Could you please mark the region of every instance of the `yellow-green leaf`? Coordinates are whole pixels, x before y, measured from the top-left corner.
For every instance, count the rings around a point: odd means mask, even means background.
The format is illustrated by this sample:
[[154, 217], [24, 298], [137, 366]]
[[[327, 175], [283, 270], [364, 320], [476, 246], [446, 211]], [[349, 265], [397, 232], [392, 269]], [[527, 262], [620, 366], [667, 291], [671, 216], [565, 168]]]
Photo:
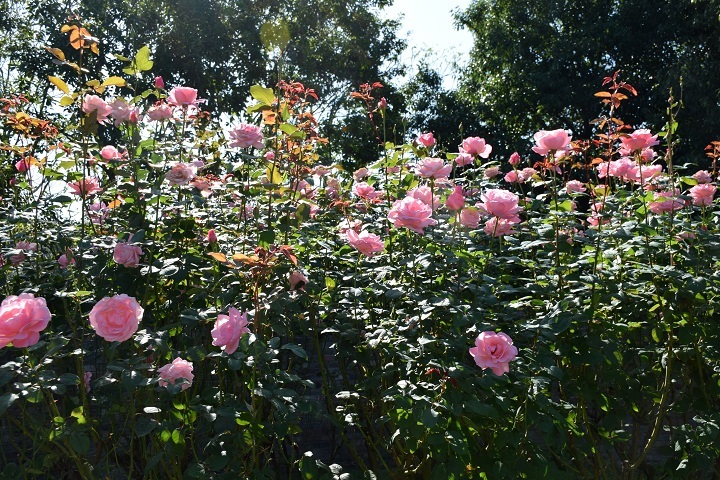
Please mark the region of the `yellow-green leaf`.
[[272, 165], [268, 165], [266, 172], [267, 179], [270, 183], [278, 185], [283, 182], [283, 178], [277, 166]]
[[102, 85], [104, 86], [108, 86], [112, 85], [117, 86], [125, 86], [126, 84], [126, 80], [118, 76], [111, 76], [103, 81]]
[[149, 70], [153, 67], [154, 63], [150, 58], [150, 51], [147, 45], [140, 48], [136, 54], [134, 60], [135, 68], [139, 71], [145, 71]]
[[75, 102], [74, 101], [73, 97], [68, 95], [64, 95], [60, 100], [59, 102], [61, 106], [67, 106], [71, 105]]
[[58, 77], [52, 76], [48, 76], [48, 80], [55, 86], [65, 94], [69, 94], [69, 88], [67, 84], [61, 79]]
[[250, 92], [251, 96], [262, 104], [266, 105], [270, 105], [274, 102], [275, 96], [273, 90], [269, 88], [266, 88], [256, 84], [250, 87]]

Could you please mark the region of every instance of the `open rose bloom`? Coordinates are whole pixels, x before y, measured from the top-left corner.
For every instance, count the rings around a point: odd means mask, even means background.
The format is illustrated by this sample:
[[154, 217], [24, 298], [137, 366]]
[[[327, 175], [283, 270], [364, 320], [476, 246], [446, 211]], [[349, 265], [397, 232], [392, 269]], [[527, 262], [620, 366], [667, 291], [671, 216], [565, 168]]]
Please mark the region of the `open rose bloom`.
[[179, 357], [177, 357], [170, 363], [158, 369], [158, 373], [160, 378], [158, 383], [161, 387], [165, 387], [169, 385], [173, 385], [182, 379], [188, 380], [187, 382], [182, 384], [181, 390], [185, 390], [191, 386], [194, 378], [193, 371], [193, 364]]
[[247, 316], [247, 312], [241, 314], [236, 308], [230, 307], [228, 315], [219, 314], [211, 333], [213, 340], [212, 345], [219, 346], [228, 354], [234, 353], [238, 347], [240, 340], [245, 333], [249, 333]]
[[100, 300], [92, 309], [89, 315], [90, 323], [96, 334], [108, 341], [115, 341], [122, 342], [131, 338], [136, 331], [143, 316], [144, 310], [138, 303], [136, 299], [125, 294], [121, 294], [110, 297], [106, 297]]
[[418, 199], [407, 196], [401, 200], [396, 200], [388, 214], [388, 218], [396, 228], [405, 227], [418, 233], [424, 234], [423, 228], [437, 224], [436, 220], [432, 219], [432, 209], [427, 205]]
[[495, 375], [500, 376], [509, 371], [509, 363], [517, 358], [518, 351], [510, 337], [504, 333], [497, 333], [489, 331], [484, 331], [475, 339], [475, 347], [470, 348], [469, 352], [478, 366], [484, 369], [490, 368]]
[[4, 300], [0, 306], [0, 349], [11, 343], [19, 348], [32, 346], [39, 341], [39, 332], [45, 329], [50, 321], [51, 315], [44, 298], [35, 298], [33, 294], [24, 293], [17, 296], [11, 295]]
[[358, 234], [355, 230], [349, 229], [346, 234], [350, 245], [364, 255], [368, 256], [372, 256], [383, 251], [385, 246], [384, 243], [380, 237], [366, 231], [362, 231]]

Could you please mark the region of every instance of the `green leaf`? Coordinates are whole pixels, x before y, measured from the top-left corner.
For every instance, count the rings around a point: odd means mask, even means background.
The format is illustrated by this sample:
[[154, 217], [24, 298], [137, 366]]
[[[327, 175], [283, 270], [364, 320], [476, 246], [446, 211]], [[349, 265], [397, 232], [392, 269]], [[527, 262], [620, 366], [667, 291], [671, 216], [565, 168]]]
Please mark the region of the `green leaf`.
[[4, 414], [7, 409], [20, 397], [13, 393], [8, 392], [0, 396], [0, 415]]
[[69, 435], [68, 440], [71, 446], [78, 454], [83, 455], [87, 454], [89, 450], [91, 444], [90, 439], [85, 433], [74, 432]]
[[287, 123], [284, 123], [279, 126], [280, 130], [289, 135], [293, 135], [294, 133], [298, 131], [298, 128], [291, 124]]
[[68, 95], [65, 95], [60, 99], [59, 104], [62, 106], [67, 106], [72, 105], [74, 102], [74, 98]]
[[284, 51], [290, 41], [290, 32], [287, 24], [283, 19], [264, 22], [260, 28], [260, 37], [262, 42], [266, 49], [271, 50], [277, 48], [282, 51]]
[[262, 104], [269, 106], [273, 104], [275, 97], [274, 91], [270, 88], [266, 88], [256, 84], [250, 87], [250, 93], [253, 98]]
[[299, 357], [306, 360], [308, 359], [308, 356], [304, 349], [298, 345], [294, 344], [286, 344], [281, 347], [281, 350], [289, 350], [294, 354]]
[[135, 56], [134, 63], [135, 68], [139, 71], [145, 71], [149, 70], [153, 67], [154, 63], [150, 58], [150, 51], [147, 45], [139, 49]]
[[275, 241], [276, 236], [274, 230], [265, 230], [259, 233], [258, 240], [258, 245], [261, 247], [267, 247], [272, 245]]

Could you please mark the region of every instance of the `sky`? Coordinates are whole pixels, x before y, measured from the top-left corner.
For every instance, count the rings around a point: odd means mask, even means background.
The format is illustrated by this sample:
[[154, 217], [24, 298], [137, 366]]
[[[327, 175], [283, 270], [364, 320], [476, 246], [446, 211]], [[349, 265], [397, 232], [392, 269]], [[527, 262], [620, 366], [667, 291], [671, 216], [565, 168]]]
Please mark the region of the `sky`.
[[459, 9], [466, 9], [470, 4], [472, 0], [395, 0], [393, 6], [385, 9], [385, 15], [389, 18], [404, 17], [398, 33], [400, 37], [408, 39], [408, 47], [403, 54], [402, 59], [406, 65], [415, 66], [424, 58], [441, 73], [445, 75], [444, 86], [449, 88], [455, 85], [455, 80], [452, 76], [452, 65], [455, 61], [463, 66], [467, 61], [473, 39], [472, 34], [466, 30], [459, 31], [455, 28], [452, 12]]

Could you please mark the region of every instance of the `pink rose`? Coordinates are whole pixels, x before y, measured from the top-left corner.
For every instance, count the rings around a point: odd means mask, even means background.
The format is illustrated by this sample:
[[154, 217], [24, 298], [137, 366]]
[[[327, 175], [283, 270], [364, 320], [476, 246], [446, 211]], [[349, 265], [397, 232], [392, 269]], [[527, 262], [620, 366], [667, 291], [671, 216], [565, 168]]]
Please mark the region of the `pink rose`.
[[697, 206], [711, 206], [713, 202], [714, 196], [717, 190], [717, 186], [707, 183], [695, 185], [689, 190], [689, 194], [693, 200], [693, 204]]
[[484, 226], [484, 231], [488, 236], [498, 237], [513, 234], [517, 232], [513, 229], [515, 222], [497, 217], [493, 217], [487, 221]]
[[692, 175], [692, 176], [697, 182], [701, 184], [708, 183], [712, 182], [712, 176], [705, 170], [701, 170]]
[[566, 183], [566, 188], [568, 193], [582, 193], [586, 191], [586, 188], [584, 183], [577, 180], [571, 180]]
[[477, 137], [469, 137], [464, 139], [461, 146], [462, 150], [467, 154], [479, 156], [486, 159], [488, 158], [492, 150], [492, 146], [486, 143], [484, 138]]
[[369, 172], [367, 168], [363, 167], [353, 172], [353, 176], [356, 181], [359, 181], [365, 178], [369, 175]]
[[116, 341], [121, 342], [129, 339], [137, 331], [139, 323], [142, 318], [144, 310], [138, 303], [134, 297], [130, 297], [125, 294], [121, 294], [110, 297], [106, 297], [100, 300], [92, 309], [89, 315], [90, 323], [96, 334], [108, 341]]
[[450, 210], [455, 211], [460, 210], [464, 207], [465, 203], [465, 198], [462, 192], [462, 186], [456, 185], [453, 192], [448, 196], [446, 200], [446, 207]]
[[143, 252], [140, 246], [131, 245], [132, 235], [127, 242], [120, 242], [114, 247], [113, 258], [115, 262], [126, 267], [132, 268], [133, 267], [137, 267], [140, 261], [140, 256], [142, 256]]
[[85, 95], [82, 105], [82, 111], [89, 115], [94, 111], [96, 112], [96, 120], [100, 123], [106, 123], [113, 110], [105, 101], [96, 95]]
[[622, 145], [622, 149], [626, 151], [626, 153], [620, 152], [628, 155], [637, 150], [641, 150], [660, 144], [657, 139], [657, 135], [652, 135], [649, 129], [638, 129], [631, 134], [620, 139]]
[[218, 242], [218, 240], [216, 232], [214, 229], [209, 229], [207, 234], [206, 239], [210, 244], [214, 244]]
[[160, 379], [158, 383], [161, 387], [165, 387], [169, 384], [174, 385], [178, 380], [183, 379], [187, 380], [187, 382], [182, 384], [181, 389], [183, 391], [190, 387], [194, 378], [193, 372], [193, 364], [179, 357], [177, 357], [170, 363], [158, 369], [158, 372]]
[[474, 163], [475, 159], [471, 154], [464, 152], [460, 152], [456, 158], [454, 159], [455, 163], [459, 166], [465, 166], [470, 165]]
[[314, 170], [314, 174], [320, 177], [322, 177], [326, 176], [331, 173], [332, 169], [333, 168], [322, 166], [316, 166]]
[[648, 204], [648, 209], [654, 213], [659, 214], [675, 211], [683, 208], [685, 204], [681, 199], [677, 198], [676, 194], [670, 191], [661, 191], [655, 193], [655, 197], [653, 201]]
[[480, 211], [477, 209], [472, 207], [461, 209], [459, 220], [461, 225], [470, 228], [474, 229], [478, 228], [479, 224], [480, 216]]
[[36, 298], [30, 293], [23, 293], [18, 296], [10, 295], [0, 303], [0, 349], [12, 343], [14, 347], [22, 348], [31, 346], [37, 343], [39, 339], [39, 332], [46, 328], [51, 318], [51, 313], [47, 307], [45, 299], [41, 297]]
[[387, 101], [385, 97], [382, 97], [378, 103], [377, 105], [377, 109], [381, 111], [383, 111], [387, 109], [388, 105]]
[[536, 133], [534, 137], [536, 144], [532, 149], [535, 152], [541, 155], [545, 155], [551, 151], [564, 150], [571, 143], [571, 137], [566, 130], [560, 129], [549, 131], [542, 130]]
[[159, 100], [158, 102], [148, 110], [147, 115], [152, 121], [162, 121], [167, 120], [173, 118], [173, 108], [167, 104]]
[[293, 271], [289, 276], [290, 290], [302, 290], [305, 285], [309, 283], [308, 278], [299, 271]]
[[29, 158], [25, 157], [15, 163], [15, 167], [18, 172], [23, 173], [27, 172], [32, 164], [32, 162]]
[[121, 160], [121, 155], [115, 147], [111, 145], [106, 145], [100, 150], [100, 154], [103, 159], [108, 161], [113, 160]]
[[624, 176], [628, 180], [640, 184], [644, 184], [648, 181], [654, 179], [662, 174], [662, 165], [634, 165], [628, 169]]
[[364, 182], [359, 182], [361, 183], [356, 183], [353, 187], [353, 193], [359, 197], [365, 200], [370, 201], [374, 199], [378, 196], [378, 193], [376, 192], [374, 187]]
[[364, 255], [369, 257], [384, 250], [384, 243], [379, 236], [362, 230], [359, 235], [355, 230], [349, 229], [346, 234], [350, 245]]
[[197, 104], [197, 90], [193, 88], [187, 87], [176, 87], [171, 90], [167, 99], [167, 103], [174, 106], [185, 107]]
[[72, 254], [71, 254], [65, 253], [67, 254], [63, 254], [58, 258], [57, 262], [61, 269], [67, 268], [68, 266], [76, 264], [76, 260], [72, 257]]
[[177, 163], [166, 173], [165, 177], [171, 185], [185, 185], [195, 178], [196, 174], [196, 169], [194, 165], [185, 163]]
[[98, 179], [94, 177], [86, 177], [74, 182], [69, 183], [68, 186], [73, 194], [83, 197], [85, 197], [95, 193], [102, 192], [103, 188], [100, 188]]
[[506, 190], [498, 189], [488, 189], [481, 197], [482, 202], [477, 205], [480, 210], [488, 215], [491, 215], [517, 223], [520, 221], [518, 213], [521, 209], [518, 205], [519, 197], [515, 194]]
[[491, 166], [493, 167], [488, 167], [484, 170], [483, 174], [485, 178], [493, 178], [498, 175], [499, 175], [500, 171], [499, 167], [495, 166]]
[[429, 148], [435, 145], [436, 141], [433, 134], [431, 133], [426, 133], [419, 135], [416, 140], [417, 142], [427, 148]]
[[388, 218], [396, 228], [405, 227], [418, 233], [424, 234], [423, 228], [434, 225], [438, 222], [431, 218], [432, 213], [432, 209], [423, 202], [407, 195], [404, 199], [395, 201], [392, 207], [388, 213]]
[[426, 157], [420, 163], [416, 169], [417, 173], [425, 178], [442, 179], [448, 177], [452, 170], [452, 165], [446, 164], [442, 159], [438, 158]]
[[137, 123], [139, 114], [137, 108], [130, 106], [124, 98], [118, 97], [110, 105], [112, 110], [111, 115], [114, 119], [114, 124], [116, 127], [125, 122], [133, 123]]
[[514, 152], [510, 157], [508, 161], [512, 166], [516, 166], [520, 164], [521, 162], [521, 158], [518, 152]]
[[231, 140], [230, 147], [246, 148], [253, 147], [259, 149], [264, 148], [262, 127], [243, 123], [228, 132]]
[[229, 307], [229, 315], [219, 315], [211, 332], [213, 340], [212, 345], [217, 346], [222, 346], [222, 348], [227, 354], [231, 354], [235, 352], [239, 344], [241, 337], [246, 333], [250, 333], [248, 327], [247, 312], [241, 313], [235, 307]]
[[475, 341], [475, 347], [469, 349], [469, 353], [474, 359], [476, 364], [483, 369], [490, 368], [496, 376], [500, 376], [509, 371], [509, 362], [515, 360], [518, 352], [510, 337], [503, 333], [496, 333], [489, 331], [485, 331], [480, 334]]
[[154, 87], [157, 89], [163, 89], [165, 86], [163, 78], [161, 76], [157, 76], [154, 80]]
[[407, 196], [417, 199], [429, 206], [430, 206], [432, 202], [433, 211], [440, 207], [441, 201], [438, 195], [434, 195], [431, 189], [427, 186], [419, 186], [412, 189], [407, 192]]

